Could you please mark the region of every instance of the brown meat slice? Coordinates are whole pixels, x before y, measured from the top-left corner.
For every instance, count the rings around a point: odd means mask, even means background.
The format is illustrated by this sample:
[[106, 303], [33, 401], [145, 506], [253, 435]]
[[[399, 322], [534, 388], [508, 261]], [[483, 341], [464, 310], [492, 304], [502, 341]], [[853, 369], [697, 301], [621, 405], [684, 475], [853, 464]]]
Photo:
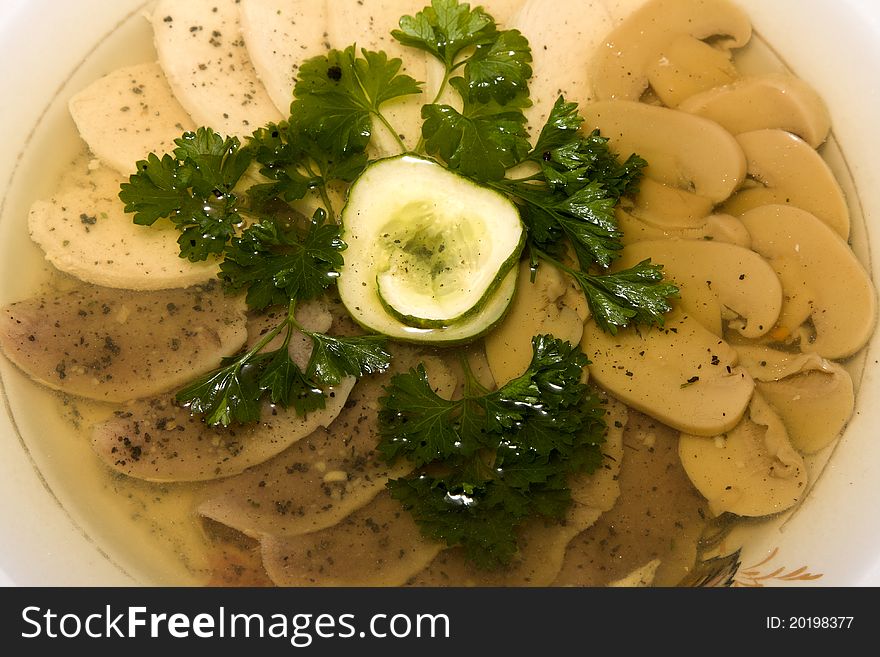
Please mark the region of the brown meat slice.
[[411, 516], [388, 492], [382, 492], [367, 505], [346, 518], [341, 523], [323, 530], [296, 536], [267, 536], [262, 539], [263, 564], [270, 578], [279, 586], [394, 586], [402, 584], [428, 564], [442, 548], [442, 544], [424, 538]]
[[319, 530], [333, 525], [369, 502], [384, 488], [388, 479], [403, 476], [412, 470], [412, 465], [402, 460], [390, 466], [379, 458], [375, 451], [378, 441], [378, 409], [384, 386], [394, 373], [406, 371], [420, 362], [424, 363], [435, 391], [447, 398], [458, 383], [443, 361], [411, 347], [391, 343], [389, 348], [393, 356], [391, 369], [386, 373], [363, 378], [355, 386], [344, 408], [335, 422], [305, 438], [277, 457], [238, 476], [211, 484], [206, 501], [200, 505], [199, 512], [212, 519], [235, 528], [253, 537], [269, 534], [287, 536]]
[[176, 387], [218, 366], [222, 358], [240, 348], [246, 339], [245, 305], [242, 298], [225, 296], [218, 284], [212, 283], [203, 286], [152, 292], [135, 292], [81, 284], [70, 292], [32, 298], [6, 306], [0, 316], [0, 347], [10, 360], [35, 380], [51, 388], [74, 395], [101, 401], [122, 402], [158, 394]]
[[[210, 427], [174, 402], [172, 396], [167, 396], [137, 401], [116, 413], [111, 419], [96, 426], [92, 435], [92, 446], [101, 458], [111, 467], [129, 476], [155, 481], [200, 481], [235, 475], [250, 467], [270, 459], [319, 428], [330, 424], [343, 408], [355, 381], [354, 377], [346, 377], [336, 387], [328, 388], [325, 408], [300, 416], [292, 409], [275, 408], [268, 403], [264, 404], [261, 422], [244, 426]], [[301, 307], [297, 312], [297, 319], [308, 330], [323, 332], [330, 328], [331, 318], [324, 304], [312, 303]], [[292, 359], [302, 368], [307, 363], [312, 346], [311, 340], [297, 333], [290, 341], [289, 351]], [[248, 329], [250, 345], [254, 343], [281, 320], [279, 316], [265, 315], [250, 321]]]

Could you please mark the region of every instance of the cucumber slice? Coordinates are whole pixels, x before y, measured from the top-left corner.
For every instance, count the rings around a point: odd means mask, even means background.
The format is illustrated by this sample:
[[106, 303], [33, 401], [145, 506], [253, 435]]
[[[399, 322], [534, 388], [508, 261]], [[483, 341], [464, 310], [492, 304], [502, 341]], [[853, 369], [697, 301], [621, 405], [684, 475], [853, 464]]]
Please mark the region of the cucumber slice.
[[504, 195], [470, 181], [429, 160], [407, 155], [381, 160], [370, 165], [350, 188], [348, 200], [342, 213], [343, 237], [348, 246], [338, 282], [339, 294], [353, 318], [370, 329], [400, 339], [423, 342], [458, 343], [483, 334], [501, 318], [511, 299], [516, 285], [515, 268], [526, 236], [516, 206]]

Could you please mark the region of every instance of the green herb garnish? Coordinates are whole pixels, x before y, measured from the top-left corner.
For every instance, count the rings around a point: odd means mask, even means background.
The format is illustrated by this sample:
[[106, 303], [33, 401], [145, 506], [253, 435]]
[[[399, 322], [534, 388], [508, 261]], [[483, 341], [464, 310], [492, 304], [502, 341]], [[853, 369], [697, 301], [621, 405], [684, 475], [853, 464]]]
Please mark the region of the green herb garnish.
[[525, 373], [493, 392], [484, 391], [471, 379], [463, 399], [445, 400], [432, 391], [424, 366], [393, 377], [380, 409], [381, 437], [379, 452], [388, 462], [404, 457], [421, 469], [415, 475], [389, 482], [390, 493], [411, 511], [425, 535], [464, 548], [469, 559], [482, 568], [490, 568], [509, 563], [516, 550], [516, 531], [524, 519], [535, 514], [561, 521], [571, 503], [568, 474], [597, 469], [602, 459], [599, 446], [604, 439], [605, 426], [598, 401], [581, 379], [588, 358], [568, 343], [545, 334], [532, 339], [533, 357]]

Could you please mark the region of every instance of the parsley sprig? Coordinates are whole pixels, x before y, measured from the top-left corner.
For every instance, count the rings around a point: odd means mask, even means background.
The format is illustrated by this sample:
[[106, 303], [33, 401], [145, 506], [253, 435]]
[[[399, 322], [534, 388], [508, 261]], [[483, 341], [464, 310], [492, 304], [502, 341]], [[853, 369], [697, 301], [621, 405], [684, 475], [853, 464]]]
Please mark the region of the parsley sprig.
[[[300, 416], [325, 407], [327, 387], [338, 385], [345, 376], [357, 377], [384, 371], [390, 364], [390, 355], [384, 348], [385, 340], [380, 336], [335, 337], [307, 330], [295, 318], [296, 301], [291, 299], [286, 317], [249, 349], [238, 355], [226, 359], [220, 367], [188, 384], [176, 394], [176, 400], [194, 413], [203, 415], [206, 423], [212, 425], [244, 424], [260, 420], [262, 399], [284, 408], [293, 408]], [[304, 371], [290, 357], [289, 344], [296, 330], [312, 341], [311, 357]], [[284, 337], [280, 347], [269, 351], [265, 350], [271, 341], [283, 333]]]
[[509, 563], [516, 551], [517, 531], [526, 517], [538, 515], [561, 521], [571, 502], [568, 474], [595, 470], [601, 463], [600, 445], [604, 439], [605, 425], [599, 401], [582, 381], [583, 368], [588, 364], [586, 357], [570, 344], [546, 334], [532, 339], [533, 357], [526, 372], [493, 392], [482, 389], [471, 377], [465, 396], [456, 400], [444, 400], [433, 391], [423, 366], [393, 377], [381, 402], [380, 419], [381, 432], [380, 455], [390, 462], [404, 457], [420, 468], [414, 476], [389, 481], [390, 492], [409, 509], [427, 536], [464, 549], [469, 559], [482, 568], [491, 568]]
[[119, 196], [125, 205], [124, 211], [134, 213], [134, 223], [141, 225], [153, 225], [159, 218], [170, 218], [181, 233], [178, 239], [182, 257], [195, 261], [206, 260], [210, 255], [222, 253], [227, 242], [242, 222], [240, 197], [233, 190], [251, 163], [253, 155], [249, 149], [242, 148], [240, 140], [234, 137], [222, 137], [209, 128], [200, 128], [175, 140], [177, 147], [172, 154], [165, 154], [161, 159], [154, 153], [136, 164], [137, 172], [121, 185]]

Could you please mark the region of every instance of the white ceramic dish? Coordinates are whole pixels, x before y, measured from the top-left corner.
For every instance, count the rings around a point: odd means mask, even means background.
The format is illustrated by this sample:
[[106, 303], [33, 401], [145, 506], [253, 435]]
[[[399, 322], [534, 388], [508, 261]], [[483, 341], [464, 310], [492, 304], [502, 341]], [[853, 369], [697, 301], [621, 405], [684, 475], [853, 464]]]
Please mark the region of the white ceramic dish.
[[[0, 78], [5, 82], [0, 104], [0, 183], [4, 188], [0, 229], [4, 253], [33, 250], [24, 228], [28, 204], [48, 191], [45, 187], [67, 159], [52, 156], [73, 151], [69, 136], [55, 145], [47, 136], [56, 125], [67, 125], [66, 98], [106, 70], [108, 56], [118, 65], [144, 61], [144, 52], [128, 45], [139, 40], [125, 38], [126, 31], [148, 30], [135, 16], [144, 0], [77, 0], [61, 3], [51, 0], [0, 0], [0, 42], [6, 55], [0, 62]], [[874, 505], [880, 494], [880, 443], [876, 439], [880, 418], [879, 333], [853, 366], [861, 375], [855, 415], [805, 502], [789, 518], [751, 529], [739, 559], [738, 584], [825, 585], [862, 586], [880, 585], [880, 517]], [[880, 143], [880, 87], [873, 83], [880, 77], [880, 2], [872, 0], [738, 0], [751, 16], [756, 30], [798, 74], [816, 87], [830, 105], [834, 134], [845, 156], [867, 226], [855, 222], [859, 256], [869, 265], [880, 258], [880, 169], [876, 165], [876, 148]], [[57, 490], [55, 474], [62, 465], [30, 448], [29, 432], [52, 430], [35, 419], [34, 409], [23, 409], [10, 381], [10, 366], [3, 362], [0, 402], [0, 582], [21, 585], [126, 585], [150, 582], [148, 565], [117, 554], [114, 536], [97, 519]], [[14, 260], [0, 260], [0, 303], [12, 300], [27, 287]]]

